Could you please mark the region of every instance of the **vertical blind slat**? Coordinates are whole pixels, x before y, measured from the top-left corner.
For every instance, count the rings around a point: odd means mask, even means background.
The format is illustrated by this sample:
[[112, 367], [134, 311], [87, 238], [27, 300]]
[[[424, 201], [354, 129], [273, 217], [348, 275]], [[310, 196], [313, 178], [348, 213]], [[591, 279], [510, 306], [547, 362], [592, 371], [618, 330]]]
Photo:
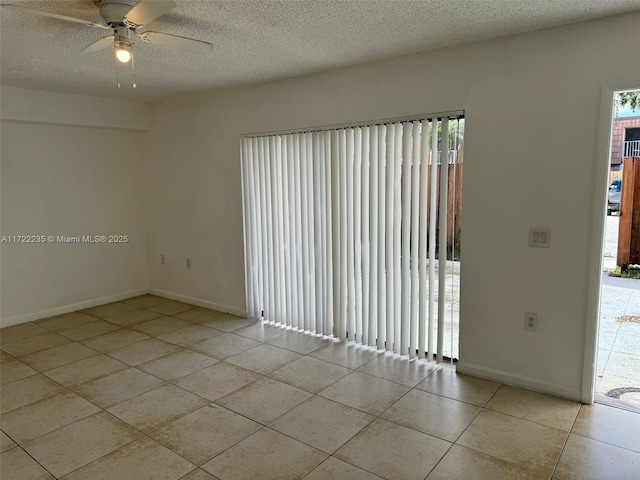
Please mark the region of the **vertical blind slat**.
[[348, 283], [348, 255], [347, 238], [348, 234], [347, 223], [347, 173], [346, 150], [346, 131], [343, 130], [339, 132], [339, 155], [340, 178], [340, 279], [341, 301], [341, 315], [339, 321], [339, 334], [340, 338], [347, 338], [347, 325], [349, 313], [349, 305], [348, 298], [349, 294]]
[[287, 155], [287, 166], [288, 178], [287, 189], [289, 230], [288, 243], [289, 241], [289, 253], [288, 257], [291, 280], [291, 314], [290, 325], [297, 328], [299, 316], [298, 313], [299, 292], [298, 288], [299, 282], [297, 274], [296, 261], [296, 221], [295, 198], [295, 185], [296, 179], [294, 162], [293, 139], [293, 135], [286, 135], [285, 139]]
[[309, 217], [310, 215], [308, 201], [308, 184], [307, 180], [308, 176], [307, 170], [308, 166], [307, 157], [307, 134], [304, 134], [303, 139], [299, 144], [301, 181], [300, 192], [302, 250], [302, 272], [303, 294], [303, 315], [301, 329], [308, 330], [308, 325], [310, 314], [311, 294], [309, 286]]
[[393, 223], [393, 294], [394, 346], [393, 352], [400, 353], [402, 334], [401, 324], [402, 320], [401, 311], [402, 290], [401, 255], [401, 232], [402, 210], [401, 202], [402, 160], [403, 136], [403, 124], [394, 124], [395, 131], [394, 158], [393, 207], [394, 205]]
[[346, 129], [346, 153], [345, 157], [346, 169], [345, 185], [346, 201], [345, 208], [346, 224], [347, 272], [347, 306], [348, 304], [346, 332], [350, 340], [355, 340], [355, 320], [356, 315], [355, 300], [355, 283], [354, 226], [354, 129]]
[[304, 193], [306, 198], [306, 221], [305, 226], [307, 230], [307, 238], [306, 242], [307, 248], [307, 253], [305, 257], [305, 261], [307, 266], [307, 273], [306, 277], [307, 283], [309, 310], [305, 322], [305, 331], [311, 331], [315, 321], [315, 303], [316, 305], [314, 262], [315, 263], [313, 242], [314, 236], [314, 228], [313, 191], [312, 171], [313, 173], [312, 160], [313, 151], [312, 144], [312, 133], [308, 133], [305, 143], [305, 164], [306, 168], [305, 185]]
[[378, 219], [377, 231], [378, 235], [378, 273], [377, 284], [378, 306], [378, 341], [377, 345], [378, 349], [388, 348], [387, 345], [390, 341], [387, 328], [386, 291], [385, 254], [386, 224], [385, 214], [386, 204], [386, 128], [383, 124], [378, 127]]
[[427, 322], [427, 303], [428, 287], [427, 283], [428, 277], [427, 254], [428, 219], [429, 213], [428, 208], [429, 178], [429, 121], [422, 121], [421, 150], [420, 179], [420, 198], [419, 213], [420, 229], [419, 252], [420, 285], [419, 294], [419, 325], [418, 332], [419, 338], [418, 343], [419, 357], [424, 358], [426, 352]]
[[338, 140], [338, 134], [335, 130], [331, 134], [331, 190], [332, 188], [331, 203], [332, 233], [331, 244], [335, 246], [332, 250], [332, 269], [333, 313], [333, 317], [334, 321], [332, 334], [339, 339], [339, 320], [342, 316], [341, 312], [340, 269], [340, 209], [338, 163], [339, 157]]
[[326, 219], [326, 227], [325, 231], [327, 248], [325, 257], [326, 279], [327, 284], [326, 293], [327, 303], [325, 307], [326, 316], [323, 334], [328, 335], [333, 334], [334, 316], [333, 304], [334, 306], [333, 289], [333, 222], [332, 224], [333, 214], [332, 205], [333, 199], [330, 188], [331, 188], [332, 168], [331, 160], [332, 148], [330, 135], [325, 135], [324, 141], [325, 147], [325, 168], [324, 175], [325, 197], [325, 213], [330, 217]]
[[270, 311], [270, 294], [272, 287], [272, 283], [269, 278], [270, 269], [269, 266], [269, 244], [268, 221], [267, 210], [268, 206], [267, 202], [266, 171], [266, 162], [264, 152], [264, 138], [258, 139], [258, 163], [260, 171], [260, 180], [261, 202], [260, 200], [262, 229], [261, 232], [263, 240], [266, 241], [266, 247], [262, 251], [263, 266], [262, 275], [262, 283], [264, 286], [264, 296], [262, 314], [262, 318], [268, 318]]
[[269, 236], [269, 254], [270, 282], [272, 282], [271, 296], [270, 300], [271, 312], [268, 320], [273, 322], [273, 319], [278, 317], [279, 311], [279, 304], [278, 300], [279, 292], [279, 279], [276, 272], [278, 250], [276, 240], [276, 223], [277, 214], [276, 210], [275, 193], [276, 188], [274, 184], [276, 182], [275, 167], [274, 138], [268, 137], [266, 144], [265, 153], [267, 160], [267, 186], [268, 196], [267, 200]]
[[401, 240], [401, 301], [401, 333], [399, 353], [406, 355], [410, 353], [408, 348], [411, 308], [411, 281], [410, 262], [411, 208], [411, 153], [413, 126], [410, 122], [403, 125], [403, 145], [402, 168], [401, 229], [402, 227]]
[[369, 190], [371, 194], [370, 211], [371, 216], [370, 225], [370, 274], [369, 313], [370, 317], [369, 330], [370, 345], [374, 345], [374, 340], [378, 349], [383, 349], [383, 338], [379, 327], [380, 323], [379, 318], [379, 293], [378, 289], [379, 279], [379, 264], [378, 259], [379, 253], [378, 238], [379, 224], [379, 198], [378, 200], [379, 174], [378, 139], [378, 129], [375, 127], [370, 130], [370, 150], [371, 154], [370, 167], [370, 186]]
[[262, 238], [261, 229], [259, 195], [260, 191], [259, 180], [259, 171], [253, 139], [250, 143], [250, 152], [249, 157], [252, 163], [251, 170], [251, 187], [253, 200], [252, 204], [255, 217], [253, 220], [254, 230], [253, 246], [254, 254], [254, 267], [256, 291], [253, 296], [254, 303], [253, 306], [253, 316], [257, 316], [261, 315], [264, 286], [262, 282], [262, 250], [258, 241]]
[[395, 253], [394, 236], [395, 197], [394, 193], [395, 167], [396, 159], [395, 154], [396, 130], [394, 125], [387, 128], [390, 134], [387, 140], [386, 161], [386, 192], [384, 212], [385, 212], [385, 241], [384, 245], [385, 261], [386, 285], [385, 293], [386, 299], [387, 339], [386, 350], [393, 350], [396, 342], [395, 334], [396, 332], [396, 321], [394, 303], [395, 303], [394, 258]]
[[359, 343], [363, 343], [363, 322], [362, 313], [363, 309], [362, 298], [362, 279], [363, 275], [362, 260], [362, 189], [362, 130], [358, 128], [354, 130], [354, 163], [353, 192], [354, 204], [353, 208], [354, 250], [355, 300], [355, 326], [353, 339]]
[[420, 123], [416, 121], [413, 124], [412, 146], [411, 187], [411, 221], [410, 234], [411, 276], [410, 310], [409, 325], [409, 356], [413, 359], [417, 354], [417, 344], [419, 323], [418, 316], [418, 303], [419, 281], [418, 269], [419, 261], [419, 200], [421, 188], [420, 181]]
[[302, 263], [302, 217], [300, 184], [301, 172], [300, 139], [299, 135], [293, 135], [293, 154], [294, 174], [296, 179], [294, 196], [295, 208], [295, 256], [296, 274], [298, 282], [298, 297], [297, 328], [303, 329], [305, 294], [304, 281]]
[[252, 280], [249, 284], [253, 290], [251, 293], [252, 302], [250, 306], [248, 304], [248, 316], [257, 316], [260, 312], [256, 311], [261, 303], [260, 296], [260, 273], [261, 269], [259, 265], [260, 260], [258, 246], [258, 239], [260, 238], [259, 227], [259, 213], [257, 207], [257, 197], [259, 192], [257, 188], [256, 178], [256, 164], [254, 156], [253, 139], [244, 139], [247, 146], [248, 170], [250, 171], [249, 182], [249, 195], [251, 199], [252, 218], [250, 220], [253, 226], [252, 231], [253, 234], [251, 238]]
[[320, 205], [320, 176], [319, 172], [320, 162], [320, 143], [317, 131], [312, 137], [312, 155], [310, 159], [312, 175], [309, 182], [312, 187], [310, 193], [313, 210], [313, 220], [311, 223], [312, 233], [311, 238], [313, 241], [311, 248], [312, 254], [311, 258], [312, 262], [313, 282], [313, 287], [312, 291], [316, 293], [312, 296], [314, 299], [312, 322], [311, 320], [310, 331], [315, 332], [318, 330], [317, 323], [321, 315], [320, 309], [322, 300], [321, 291], [321, 273], [320, 269], [321, 253], [321, 244], [320, 240], [321, 236]]
[[324, 209], [325, 195], [323, 179], [324, 159], [324, 141], [321, 135], [316, 136], [317, 152], [317, 156], [314, 160], [315, 182], [316, 194], [314, 198], [315, 202], [317, 224], [316, 227], [316, 243], [319, 248], [316, 248], [316, 287], [319, 299], [316, 308], [316, 318], [315, 333], [322, 333], [324, 330], [324, 317], [325, 319], [324, 307], [326, 304], [325, 260], [324, 255], [326, 251], [325, 238], [325, 213]]
[[290, 248], [290, 219], [289, 210], [290, 206], [289, 199], [289, 191], [290, 179], [288, 171], [288, 152], [286, 135], [280, 137], [281, 166], [282, 172], [281, 176], [282, 211], [283, 222], [282, 229], [282, 243], [283, 250], [282, 257], [286, 299], [285, 300], [286, 315], [284, 324], [292, 325], [293, 311], [293, 304], [292, 285], [293, 279], [291, 271]]
[[439, 251], [438, 253], [439, 259], [438, 314], [437, 345], [437, 362], [440, 363], [443, 359], [443, 352], [442, 354], [444, 336], [445, 300], [447, 261], [446, 246], [447, 234], [448, 182], [449, 140], [449, 135], [448, 120], [442, 120], [441, 157], [439, 215], [440, 219], [439, 226]]
[[[253, 312], [253, 300], [251, 296], [252, 289], [249, 284], [253, 281], [254, 277], [251, 273], [252, 263], [252, 256], [251, 251], [252, 237], [251, 220], [253, 217], [249, 204], [249, 194], [248, 189], [243, 189], [243, 214], [244, 236], [245, 272], [245, 289], [247, 310]], [[241, 180], [243, 184], [248, 183], [248, 173], [249, 163], [247, 157], [248, 154], [245, 140], [241, 145]]]
[[277, 315], [277, 318], [273, 321], [278, 321], [287, 317], [286, 304], [286, 291], [284, 269], [284, 244], [283, 240], [284, 232], [282, 188], [283, 184], [282, 175], [282, 165], [281, 136], [274, 137], [274, 148], [275, 156], [274, 160], [275, 166], [276, 189], [275, 193], [276, 205], [276, 242], [275, 246], [277, 263], [276, 273], [276, 277], [279, 287], [279, 294], [276, 302], [280, 305]]
[[371, 265], [370, 260], [370, 236], [369, 232], [370, 224], [370, 188], [370, 128], [365, 128], [362, 133], [361, 182], [362, 182], [361, 191], [362, 227], [361, 225], [362, 247], [362, 317], [363, 322], [362, 331], [362, 343], [371, 345], [375, 342], [372, 312], [370, 308], [370, 284], [371, 274], [370, 269]]
[[431, 123], [432, 127], [431, 167], [430, 198], [429, 229], [429, 272], [428, 323], [427, 346], [428, 358], [432, 359], [434, 352], [435, 306], [435, 264], [437, 213], [436, 206], [437, 192], [438, 144], [437, 119], [433, 118]]

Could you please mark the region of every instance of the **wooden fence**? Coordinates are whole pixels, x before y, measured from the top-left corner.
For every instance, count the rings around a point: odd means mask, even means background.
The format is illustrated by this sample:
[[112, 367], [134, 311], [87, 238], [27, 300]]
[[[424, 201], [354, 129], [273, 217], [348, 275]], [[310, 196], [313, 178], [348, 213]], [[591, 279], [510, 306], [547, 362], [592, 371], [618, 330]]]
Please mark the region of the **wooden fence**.
[[[459, 253], [458, 245], [460, 244], [461, 228], [462, 217], [463, 163], [448, 164], [449, 171], [448, 174], [448, 195], [447, 218], [447, 251], [450, 252], [453, 248], [455, 259], [458, 259]], [[438, 186], [436, 194], [437, 203], [436, 208], [439, 213], [439, 208], [440, 190], [438, 181]], [[436, 223], [437, 237], [439, 239], [439, 222]], [[438, 170], [437, 174], [439, 180], [441, 165], [437, 165]], [[429, 167], [429, 175], [431, 175], [431, 167]], [[448, 252], [448, 257], [451, 258], [451, 254]]]
[[640, 158], [623, 158], [623, 174], [620, 209], [620, 216], [618, 240], [617, 265], [626, 270], [630, 264], [640, 264]]

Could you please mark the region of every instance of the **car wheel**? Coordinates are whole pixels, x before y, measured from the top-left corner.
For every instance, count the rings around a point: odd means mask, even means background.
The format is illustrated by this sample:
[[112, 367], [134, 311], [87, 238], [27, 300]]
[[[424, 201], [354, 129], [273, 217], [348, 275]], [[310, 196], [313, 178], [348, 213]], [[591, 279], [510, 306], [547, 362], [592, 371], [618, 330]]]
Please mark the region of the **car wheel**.
[[610, 216], [612, 215], [612, 211], [611, 209], [607, 209], [607, 215]]

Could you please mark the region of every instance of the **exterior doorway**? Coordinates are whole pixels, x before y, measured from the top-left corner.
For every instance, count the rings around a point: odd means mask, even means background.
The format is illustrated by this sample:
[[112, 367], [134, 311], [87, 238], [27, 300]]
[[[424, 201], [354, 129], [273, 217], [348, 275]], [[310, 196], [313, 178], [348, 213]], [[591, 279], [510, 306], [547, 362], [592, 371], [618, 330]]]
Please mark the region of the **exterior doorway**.
[[[640, 267], [635, 268], [640, 261], [634, 253], [640, 241], [640, 228], [631, 220], [640, 215], [640, 198], [633, 199], [635, 192], [640, 196], [640, 157], [640, 138], [636, 138], [640, 128], [640, 91], [615, 92], [610, 145], [607, 204], [604, 226], [604, 243], [602, 263], [595, 388], [595, 401], [621, 407], [640, 410]], [[639, 174], [635, 183], [636, 167]]]

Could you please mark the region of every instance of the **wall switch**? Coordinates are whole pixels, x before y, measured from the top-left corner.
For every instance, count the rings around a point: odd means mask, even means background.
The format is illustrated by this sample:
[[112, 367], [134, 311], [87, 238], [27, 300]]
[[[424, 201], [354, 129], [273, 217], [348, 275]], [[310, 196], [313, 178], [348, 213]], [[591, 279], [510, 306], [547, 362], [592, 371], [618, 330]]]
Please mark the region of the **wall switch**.
[[550, 228], [538, 227], [531, 227], [529, 230], [529, 247], [539, 247], [550, 248]]
[[160, 256], [160, 262], [161, 264], [165, 264], [165, 256], [166, 255], [162, 254]]
[[525, 312], [524, 317], [524, 330], [530, 332], [536, 332], [538, 325], [538, 317], [537, 313], [529, 312]]
[[187, 269], [191, 269], [192, 263], [190, 258], [187, 258], [186, 261], [186, 267]]

